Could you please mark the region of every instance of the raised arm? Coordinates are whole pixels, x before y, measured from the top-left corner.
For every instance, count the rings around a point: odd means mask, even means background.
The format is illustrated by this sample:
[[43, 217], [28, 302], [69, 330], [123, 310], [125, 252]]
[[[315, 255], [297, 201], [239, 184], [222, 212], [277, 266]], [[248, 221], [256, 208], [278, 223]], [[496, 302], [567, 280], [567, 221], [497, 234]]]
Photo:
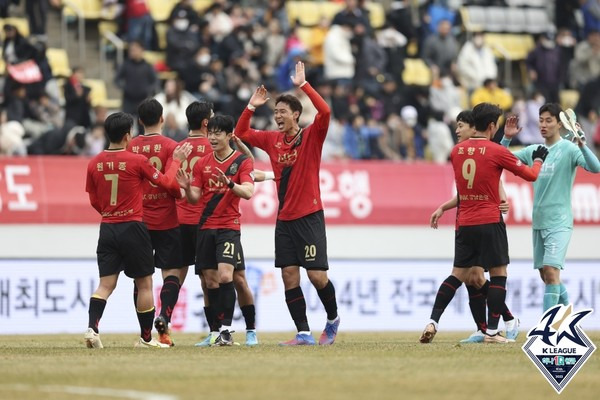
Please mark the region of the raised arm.
[[239, 118], [234, 130], [235, 136], [249, 143], [254, 146], [264, 149], [265, 144], [263, 140], [264, 132], [250, 128], [250, 122], [256, 108], [265, 104], [269, 99], [267, 95], [268, 93], [265, 87], [262, 85], [257, 88], [251, 97], [247, 106], [244, 110]]
[[296, 65], [295, 75], [291, 77], [292, 81], [296, 86], [300, 87], [309, 98], [314, 106], [317, 110], [317, 114], [314, 121], [314, 125], [316, 125], [320, 128], [319, 132], [323, 132], [326, 135], [331, 115], [331, 111], [328, 104], [325, 101], [309, 83], [305, 80], [305, 68], [303, 62], [298, 62]]
[[578, 122], [576, 125], [579, 131], [579, 136], [575, 136], [575, 142], [578, 146], [581, 152], [581, 157], [577, 157], [576, 161], [578, 166], [580, 166], [590, 172], [595, 173], [600, 173], [600, 162], [596, 156], [591, 149], [587, 147], [585, 139], [585, 134], [582, 130], [581, 126]]

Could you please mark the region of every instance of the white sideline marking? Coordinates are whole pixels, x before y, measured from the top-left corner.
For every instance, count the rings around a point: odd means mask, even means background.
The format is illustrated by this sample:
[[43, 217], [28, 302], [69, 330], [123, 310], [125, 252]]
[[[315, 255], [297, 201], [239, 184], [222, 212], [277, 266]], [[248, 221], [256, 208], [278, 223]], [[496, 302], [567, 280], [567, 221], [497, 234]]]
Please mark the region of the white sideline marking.
[[173, 395], [131, 390], [125, 390], [94, 387], [64, 386], [54, 385], [38, 385], [16, 384], [10, 385], [0, 385], [0, 390], [2, 388], [21, 391], [34, 391], [60, 393], [101, 396], [108, 397], [129, 399], [138, 400], [178, 400], [178, 397]]

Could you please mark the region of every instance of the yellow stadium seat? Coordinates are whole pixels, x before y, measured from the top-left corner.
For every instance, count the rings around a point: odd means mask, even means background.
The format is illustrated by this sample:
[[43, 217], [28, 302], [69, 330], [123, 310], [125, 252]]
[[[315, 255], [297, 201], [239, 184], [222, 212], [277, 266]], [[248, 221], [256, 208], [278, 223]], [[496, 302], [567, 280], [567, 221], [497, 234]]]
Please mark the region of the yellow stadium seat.
[[515, 61], [525, 59], [531, 50], [536, 46], [532, 36], [527, 34], [509, 34], [487, 33], [484, 36], [485, 43], [491, 47], [496, 57], [502, 59], [507, 59]]
[[150, 51], [144, 51], [143, 56], [146, 61], [150, 64], [154, 66], [156, 63], [160, 62], [164, 62], [166, 59], [166, 54], [165, 52], [157, 51], [158, 52]]
[[4, 18], [0, 19], [0, 40], [4, 40], [4, 33], [3, 29], [4, 25], [9, 24], [14, 25], [22, 36], [27, 37], [30, 35], [30, 31], [29, 26], [27, 19], [23, 18], [18, 18], [13, 17], [9, 18]]
[[323, 2], [321, 2], [321, 8], [319, 18], [319, 20], [324, 17], [328, 19], [329, 21], [333, 20], [334, 16], [345, 8], [343, 3]]
[[110, 32], [116, 35], [119, 29], [119, 28], [117, 23], [112, 21], [100, 21], [98, 24], [98, 32], [102, 38], [105, 32]]
[[314, 28], [312, 27], [302, 27], [302, 26], [296, 28], [296, 33], [299, 39], [305, 47], [305, 48], [309, 49], [311, 47], [312, 43], [312, 37]]
[[406, 58], [404, 62], [405, 68], [402, 75], [404, 83], [407, 85], [413, 85], [426, 86], [431, 84], [432, 78], [431, 70], [422, 59], [416, 59]]
[[386, 19], [384, 7], [381, 3], [372, 2], [367, 3], [367, 8], [370, 13], [370, 18], [371, 26], [375, 29], [381, 28], [385, 23]]
[[158, 42], [159, 49], [164, 50], [166, 49], [167, 45], [167, 33], [169, 26], [168, 24], [164, 22], [159, 22], [161, 23], [155, 23], [155, 29], [157, 34]]
[[167, 21], [170, 15], [172, 10], [176, 4], [178, 0], [146, 0], [149, 9], [152, 16], [155, 22], [160, 22]]
[[214, 0], [194, 0], [193, 3], [193, 8], [198, 12], [202, 14], [206, 9], [214, 3]]
[[570, 108], [573, 109], [576, 107], [579, 100], [580, 93], [576, 90], [561, 90], [559, 94], [560, 103], [562, 108], [566, 109]]
[[91, 91], [90, 93], [91, 101], [92, 106], [95, 107], [99, 106], [104, 107], [111, 109], [116, 109], [120, 108], [121, 104], [121, 100], [117, 99], [108, 99], [107, 92], [106, 84], [103, 80], [97, 79], [84, 79], [84, 85], [89, 87]]
[[69, 59], [67, 53], [64, 49], [56, 48], [48, 48], [46, 51], [46, 55], [53, 74], [56, 77], [68, 77], [71, 75], [71, 71], [69, 63]]
[[300, 11], [299, 6], [297, 1], [287, 1], [285, 6], [286, 8], [286, 13], [288, 17], [288, 20], [291, 26], [294, 26], [296, 20], [300, 14]]
[[[82, 11], [85, 19], [94, 20], [100, 19], [101, 16], [102, 2], [101, 0], [69, 0], [69, 2]], [[76, 17], [77, 15], [73, 9], [64, 3], [63, 4], [63, 10], [62, 8], [63, 15], [70, 17]]]
[[321, 18], [321, 8], [320, 3], [311, 1], [298, 1], [299, 13], [297, 16], [297, 18], [302, 26], [312, 26], [316, 25], [320, 22]]
[[5, 74], [5, 63], [2, 56], [2, 47], [0, 47], [0, 76]]

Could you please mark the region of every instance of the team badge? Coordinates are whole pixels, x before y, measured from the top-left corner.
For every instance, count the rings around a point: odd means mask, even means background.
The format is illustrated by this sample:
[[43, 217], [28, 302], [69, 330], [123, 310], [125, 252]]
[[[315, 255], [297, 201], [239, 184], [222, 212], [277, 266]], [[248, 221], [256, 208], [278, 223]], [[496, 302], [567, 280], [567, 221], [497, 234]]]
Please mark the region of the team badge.
[[557, 305], [546, 312], [540, 320], [537, 326], [530, 330], [527, 336], [528, 338], [522, 349], [559, 395], [585, 363], [596, 349], [596, 347], [583, 331], [579, 325], [582, 319], [593, 312], [591, 308], [572, 313], [572, 305], [565, 306]]
[[229, 171], [230, 175], [234, 175], [237, 171], [238, 169], [238, 165], [234, 163], [235, 164], [233, 164], [229, 167]]

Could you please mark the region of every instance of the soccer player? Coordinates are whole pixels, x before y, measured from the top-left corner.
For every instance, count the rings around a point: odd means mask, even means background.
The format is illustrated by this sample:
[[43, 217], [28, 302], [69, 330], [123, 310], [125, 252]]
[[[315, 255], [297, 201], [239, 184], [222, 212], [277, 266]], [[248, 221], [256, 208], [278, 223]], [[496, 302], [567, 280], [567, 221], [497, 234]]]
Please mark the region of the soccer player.
[[[538, 180], [533, 183], [534, 196], [532, 222], [534, 268], [538, 270], [545, 287], [543, 302], [544, 311], [558, 304], [568, 305], [569, 301], [567, 290], [561, 281], [560, 274], [564, 266], [565, 259], [573, 228], [573, 218], [571, 204], [571, 193], [578, 166], [594, 173], [600, 172], [600, 163], [595, 155], [585, 144], [584, 139], [575, 137], [576, 144], [561, 138], [560, 133], [561, 123], [558, 117], [562, 109], [557, 103], [548, 103], [539, 108], [539, 117], [540, 131], [549, 153]], [[520, 130], [517, 117], [507, 119], [502, 145], [508, 146], [511, 140]], [[517, 158], [524, 163], [532, 165], [535, 145], [530, 145], [514, 153]]]
[[[197, 161], [212, 151], [208, 136], [207, 126], [210, 118], [214, 116], [212, 103], [203, 101], [201, 102], [194, 102], [186, 108], [186, 115], [190, 130], [188, 138], [180, 143], [189, 143], [193, 146], [192, 151], [186, 160], [182, 164], [181, 169], [190, 175]], [[187, 273], [187, 266], [195, 264], [196, 244], [198, 225], [202, 212], [202, 203], [190, 204], [185, 197], [177, 201], [177, 212], [180, 225], [183, 259]], [[240, 252], [234, 273], [234, 283], [241, 311], [246, 323], [246, 345], [253, 346], [258, 344], [255, 323], [256, 319], [253, 295], [247, 283], [245, 276], [245, 266], [242, 253]], [[218, 304], [219, 287], [218, 278], [208, 290], [202, 274], [199, 274], [204, 297], [204, 310], [206, 319], [212, 333], [196, 345], [201, 347], [213, 345], [219, 334], [215, 311], [211, 304]], [[245, 154], [251, 156], [250, 150], [237, 138], [233, 136], [233, 140], [240, 151]], [[262, 181], [271, 174], [255, 170], [255, 178], [259, 173]], [[180, 282], [183, 284], [184, 276]]]
[[505, 343], [514, 342], [498, 334], [498, 324], [506, 293], [507, 265], [509, 261], [507, 236], [505, 226], [498, 208], [500, 203], [499, 188], [501, 172], [506, 169], [526, 180], [534, 181], [537, 177], [548, 151], [542, 145], [535, 149], [532, 155], [534, 162], [532, 167], [525, 166], [508, 150], [490, 140], [498, 129], [498, 120], [502, 113], [501, 109], [489, 103], [481, 103], [473, 108], [473, 116], [476, 132], [471, 138], [456, 145], [451, 154], [451, 158], [459, 200], [458, 211], [458, 228], [456, 233], [454, 265], [452, 273], [440, 286], [433, 307], [430, 321], [426, 326], [420, 338], [420, 343], [428, 343], [432, 341], [438, 329], [438, 322], [443, 312], [462, 283], [466, 281], [472, 266], [480, 266], [489, 270], [490, 278], [487, 301], [488, 305], [488, 322], [484, 339], [484, 343]]
[[[159, 335], [159, 342], [173, 346], [174, 344], [170, 336], [169, 325], [172, 313], [177, 301], [181, 284], [187, 273], [187, 268], [182, 259], [181, 237], [176, 206], [176, 199], [181, 197], [180, 189], [174, 190], [167, 190], [149, 182], [144, 187], [144, 215], [143, 220], [148, 228], [151, 237], [156, 267], [162, 270], [163, 284], [160, 295], [161, 305], [160, 313], [154, 323]], [[161, 135], [163, 121], [163, 107], [156, 99], [145, 99], [138, 107], [139, 123], [144, 127], [144, 134], [136, 137], [129, 143], [128, 150], [134, 153], [144, 155], [161, 172], [166, 170], [171, 162], [173, 152], [178, 143], [173, 140]], [[134, 298], [136, 296], [134, 287]]]
[[241, 258], [240, 219], [239, 203], [241, 198], [250, 199], [254, 192], [253, 162], [251, 158], [230, 147], [235, 122], [231, 116], [215, 116], [207, 122], [208, 136], [213, 152], [195, 162], [191, 177], [183, 171], [177, 172], [177, 178], [189, 202], [195, 204], [201, 199], [202, 214], [200, 218], [196, 252], [196, 273], [203, 275], [207, 288], [212, 290], [214, 282], [218, 282], [218, 299], [209, 299], [209, 304], [216, 309], [215, 313], [220, 323], [219, 334], [214, 343], [218, 346], [230, 346], [234, 344], [231, 329], [236, 298], [233, 278], [236, 265]]
[[[489, 286], [489, 281], [484, 276], [485, 268], [478, 266], [474, 266], [470, 270], [466, 283], [469, 296], [469, 305], [474, 320], [476, 324], [477, 330], [466, 339], [461, 340], [461, 343], [478, 343], [483, 342], [487, 325], [486, 308], [487, 293]], [[456, 132], [459, 143], [471, 138], [475, 133], [475, 128], [472, 113], [469, 109], [459, 113], [456, 118], [457, 123]], [[502, 316], [506, 326], [506, 335], [507, 339], [514, 339], [518, 336], [519, 320], [515, 318], [505, 304]], [[455, 196], [435, 210], [430, 219], [430, 224], [432, 228], [437, 229], [439, 220], [445, 211], [449, 210], [458, 206], [458, 197]], [[504, 214], [508, 212], [509, 206], [502, 182], [500, 182], [499, 190], [500, 200], [499, 210]]]
[[142, 202], [143, 188], [147, 181], [165, 189], [180, 190], [174, 177], [180, 164], [191, 150], [188, 144], [174, 148], [173, 159], [165, 175], [153, 167], [145, 157], [124, 151], [130, 141], [133, 119], [130, 115], [120, 112], [111, 115], [105, 120], [104, 127], [110, 142], [109, 148], [95, 157], [89, 162], [87, 170], [86, 189], [89, 195], [91, 205], [102, 215], [97, 251], [100, 280], [99, 286], [90, 298], [89, 313], [89, 325], [84, 337], [88, 348], [103, 348], [99, 335], [98, 328], [107, 300], [115, 289], [120, 271], [124, 270], [127, 276], [134, 279], [138, 292], [136, 303], [136, 310], [141, 332], [141, 336], [135, 347], [152, 347], [156, 348], [169, 347], [152, 338], [151, 332], [154, 315], [154, 302], [152, 288], [152, 275], [154, 271], [154, 263], [149, 234], [146, 227], [142, 222], [143, 209]]
[[287, 306], [298, 331], [296, 337], [280, 345], [314, 345], [315, 341], [311, 334], [306, 314], [306, 303], [300, 284], [300, 266], [304, 267], [311, 282], [316, 289], [327, 313], [327, 323], [318, 342], [322, 345], [334, 344], [340, 321], [338, 314], [334, 287], [327, 274], [328, 267], [325, 223], [319, 185], [319, 173], [322, 149], [330, 119], [330, 110], [327, 104], [305, 79], [305, 71], [303, 62], [298, 62], [291, 82], [307, 94], [318, 112], [312, 124], [303, 129], [297, 123], [303, 107], [296, 97], [288, 94], [280, 95], [275, 102], [274, 118], [278, 129], [274, 131], [258, 131], [250, 128], [250, 120], [255, 109], [268, 101], [267, 92], [264, 86], [257, 88], [238, 121], [235, 131], [237, 136], [252, 145], [261, 148], [269, 155], [278, 190], [279, 207], [275, 231], [275, 266], [281, 268]]

